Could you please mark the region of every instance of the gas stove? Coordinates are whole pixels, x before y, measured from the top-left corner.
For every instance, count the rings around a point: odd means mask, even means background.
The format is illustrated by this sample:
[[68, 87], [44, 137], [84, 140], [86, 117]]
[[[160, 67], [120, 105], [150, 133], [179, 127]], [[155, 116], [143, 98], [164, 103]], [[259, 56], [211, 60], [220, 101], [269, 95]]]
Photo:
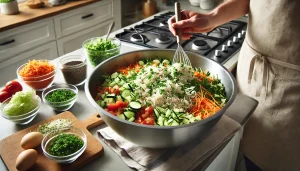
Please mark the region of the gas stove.
[[[212, 59], [222, 64], [228, 60], [240, 49], [244, 39], [246, 31], [247, 23], [240, 21], [236, 21], [234, 20], [217, 27], [211, 31], [206, 33], [201, 33], [195, 34], [188, 40], [182, 41], [182, 46], [185, 51], [189, 51], [197, 53]], [[128, 29], [124, 29], [124, 31], [115, 36], [122, 41], [150, 48], [173, 49], [177, 49], [176, 37], [169, 31], [168, 27], [167, 20], [175, 14], [172, 12], [166, 12], [166, 13], [156, 16], [152, 19], [146, 21], [140, 24]]]

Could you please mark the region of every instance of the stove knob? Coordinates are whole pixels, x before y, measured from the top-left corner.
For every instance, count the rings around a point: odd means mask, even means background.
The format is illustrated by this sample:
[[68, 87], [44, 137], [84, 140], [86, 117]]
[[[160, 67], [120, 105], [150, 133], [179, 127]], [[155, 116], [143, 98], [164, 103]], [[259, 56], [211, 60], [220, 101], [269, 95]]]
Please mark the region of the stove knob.
[[221, 57], [221, 51], [220, 50], [216, 50], [215, 53], [216, 58], [217, 57]]
[[247, 33], [246, 32], [245, 30], [242, 30], [242, 34], [243, 36]]
[[228, 47], [226, 45], [222, 45], [222, 50], [223, 52], [227, 52], [228, 51]]
[[235, 35], [233, 38], [233, 42], [237, 44], [238, 42], [239, 44], [239, 41], [237, 37]]
[[242, 33], [238, 33], [238, 39], [242, 39], [243, 37]]
[[233, 47], [233, 43], [230, 39], [227, 43], [228, 48], [229, 47]]

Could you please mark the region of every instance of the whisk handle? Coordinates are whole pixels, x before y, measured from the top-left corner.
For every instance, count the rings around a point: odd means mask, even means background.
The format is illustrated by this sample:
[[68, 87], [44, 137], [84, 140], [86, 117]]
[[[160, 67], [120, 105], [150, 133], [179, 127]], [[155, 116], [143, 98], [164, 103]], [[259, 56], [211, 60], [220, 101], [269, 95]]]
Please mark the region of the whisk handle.
[[[181, 19], [181, 15], [180, 4], [179, 2], [175, 2], [175, 14], [176, 22], [179, 22]], [[177, 43], [181, 44], [179, 43], [181, 43], [181, 38], [182, 34], [181, 29], [176, 29], [177, 37], [176, 35]]]

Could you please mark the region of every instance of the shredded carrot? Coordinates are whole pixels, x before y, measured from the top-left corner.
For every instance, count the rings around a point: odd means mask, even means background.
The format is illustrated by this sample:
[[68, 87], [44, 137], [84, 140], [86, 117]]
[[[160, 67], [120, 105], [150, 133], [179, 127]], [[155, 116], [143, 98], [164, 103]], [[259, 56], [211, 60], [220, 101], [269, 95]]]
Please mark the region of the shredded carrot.
[[[219, 111], [222, 107], [218, 103], [213, 97], [204, 87], [200, 86], [200, 90], [196, 95], [194, 99], [195, 103], [191, 108], [190, 111], [190, 113], [194, 114], [194, 116], [200, 116], [202, 120], [214, 114]], [[208, 98], [209, 97], [211, 98]], [[213, 100], [210, 100], [211, 99]]]
[[214, 80], [214, 78], [210, 76], [207, 76], [205, 72], [202, 71], [198, 72], [200, 71], [195, 71], [194, 73], [194, 77], [199, 78], [197, 79], [203, 80], [204, 78], [208, 78], [206, 79], [210, 82]]
[[128, 75], [128, 73], [129, 71], [134, 69], [136, 72], [140, 72], [140, 70], [144, 67], [141, 65], [138, 64], [140, 63], [134, 63], [136, 64], [132, 64], [126, 67], [123, 67], [117, 70], [119, 72], [123, 73], [124, 75]]
[[46, 60], [47, 61], [38, 60], [34, 60], [30, 61], [30, 59], [27, 64], [25, 64], [23, 68], [19, 71], [19, 74], [23, 77], [36, 77], [45, 75], [55, 70], [55, 66], [50, 63]]

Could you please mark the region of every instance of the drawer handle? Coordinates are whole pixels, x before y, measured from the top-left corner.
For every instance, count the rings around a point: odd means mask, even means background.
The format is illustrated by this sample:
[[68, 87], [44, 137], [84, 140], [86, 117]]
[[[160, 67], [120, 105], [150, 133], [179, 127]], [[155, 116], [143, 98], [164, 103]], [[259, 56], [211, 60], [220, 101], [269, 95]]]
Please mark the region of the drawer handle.
[[0, 44], [0, 46], [2, 46], [15, 42], [15, 40], [13, 39], [8, 41], [7, 41]]
[[82, 16], [82, 19], [85, 19], [93, 16], [95, 14], [91, 13], [89, 14], [88, 14], [84, 16]]

